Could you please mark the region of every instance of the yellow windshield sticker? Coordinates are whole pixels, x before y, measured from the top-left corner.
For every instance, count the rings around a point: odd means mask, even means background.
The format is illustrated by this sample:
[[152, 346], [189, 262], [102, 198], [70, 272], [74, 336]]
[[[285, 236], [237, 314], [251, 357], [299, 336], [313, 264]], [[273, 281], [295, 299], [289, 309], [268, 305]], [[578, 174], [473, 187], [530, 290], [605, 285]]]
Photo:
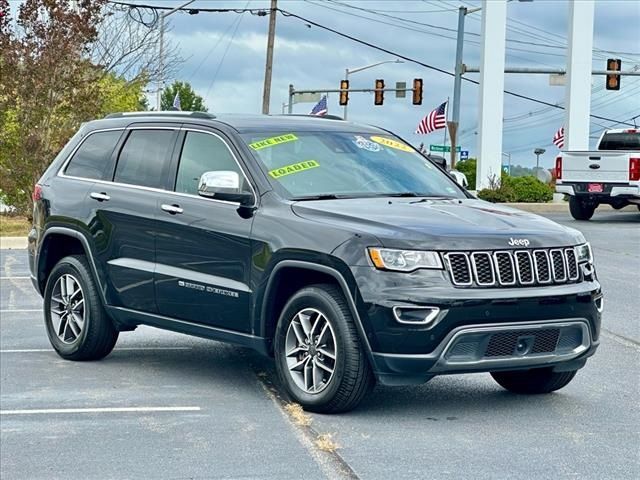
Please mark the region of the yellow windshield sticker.
[[284, 176], [296, 173], [315, 168], [321, 166], [318, 162], [314, 160], [305, 161], [285, 166], [269, 171], [269, 175], [277, 179]]
[[378, 136], [372, 136], [369, 138], [375, 142], [391, 148], [392, 148], [408, 152], [413, 152], [414, 150], [406, 144], [393, 140], [386, 138]]
[[298, 137], [293, 134], [287, 134], [283, 135], [272, 137], [249, 144], [250, 147], [255, 150], [258, 150], [269, 147], [298, 140]]

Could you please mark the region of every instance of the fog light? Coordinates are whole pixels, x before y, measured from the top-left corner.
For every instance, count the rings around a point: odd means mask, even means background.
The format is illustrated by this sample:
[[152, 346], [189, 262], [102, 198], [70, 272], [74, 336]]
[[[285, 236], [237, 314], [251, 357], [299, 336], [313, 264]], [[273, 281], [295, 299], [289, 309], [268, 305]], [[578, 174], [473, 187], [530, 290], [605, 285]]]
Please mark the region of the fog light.
[[437, 317], [440, 310], [438, 307], [393, 307], [393, 313], [395, 318], [399, 323], [417, 325], [427, 325], [433, 322]]

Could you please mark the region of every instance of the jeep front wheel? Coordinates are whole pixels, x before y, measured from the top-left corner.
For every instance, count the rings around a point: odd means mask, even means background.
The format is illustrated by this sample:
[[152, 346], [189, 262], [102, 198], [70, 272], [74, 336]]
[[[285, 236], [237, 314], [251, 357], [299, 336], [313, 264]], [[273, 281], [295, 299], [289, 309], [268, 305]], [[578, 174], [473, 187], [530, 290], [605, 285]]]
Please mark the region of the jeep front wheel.
[[496, 382], [504, 388], [514, 393], [523, 394], [543, 394], [558, 390], [566, 386], [575, 376], [578, 371], [555, 372], [550, 368], [541, 368], [537, 369], [518, 371], [491, 372], [491, 375]]
[[359, 338], [355, 323], [342, 292], [334, 285], [323, 284], [307, 287], [294, 294], [283, 309], [276, 330], [275, 347], [276, 367], [280, 380], [290, 397], [309, 411], [328, 413], [344, 412], [355, 408], [374, 384], [374, 377]]

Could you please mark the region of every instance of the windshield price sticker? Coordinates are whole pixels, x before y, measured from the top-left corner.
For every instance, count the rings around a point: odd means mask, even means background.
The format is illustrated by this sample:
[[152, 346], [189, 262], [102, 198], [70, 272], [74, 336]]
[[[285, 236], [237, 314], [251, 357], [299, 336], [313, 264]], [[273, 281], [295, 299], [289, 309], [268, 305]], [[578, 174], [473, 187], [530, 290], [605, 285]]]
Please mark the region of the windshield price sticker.
[[371, 136], [370, 139], [378, 143], [388, 147], [407, 152], [413, 152], [414, 150], [406, 144], [393, 140], [386, 138], [378, 136]]
[[269, 175], [276, 179], [281, 177], [311, 169], [319, 167], [320, 165], [317, 161], [313, 160], [307, 160], [299, 163], [288, 165], [269, 171]]
[[249, 144], [250, 147], [255, 150], [258, 150], [269, 147], [298, 140], [298, 137], [293, 134], [287, 134], [283, 135], [272, 137]]

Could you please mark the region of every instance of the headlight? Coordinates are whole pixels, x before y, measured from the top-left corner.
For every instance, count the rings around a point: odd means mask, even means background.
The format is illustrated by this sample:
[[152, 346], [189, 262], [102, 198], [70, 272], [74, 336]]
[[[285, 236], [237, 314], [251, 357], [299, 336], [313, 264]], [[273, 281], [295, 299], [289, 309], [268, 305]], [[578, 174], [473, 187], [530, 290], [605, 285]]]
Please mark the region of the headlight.
[[379, 269], [393, 270], [397, 271], [410, 272], [420, 268], [433, 269], [442, 269], [443, 267], [439, 254], [432, 251], [399, 250], [382, 248], [369, 248], [368, 251], [373, 264]]
[[581, 245], [576, 246], [575, 249], [578, 263], [593, 263], [593, 258], [592, 251], [589, 242]]

